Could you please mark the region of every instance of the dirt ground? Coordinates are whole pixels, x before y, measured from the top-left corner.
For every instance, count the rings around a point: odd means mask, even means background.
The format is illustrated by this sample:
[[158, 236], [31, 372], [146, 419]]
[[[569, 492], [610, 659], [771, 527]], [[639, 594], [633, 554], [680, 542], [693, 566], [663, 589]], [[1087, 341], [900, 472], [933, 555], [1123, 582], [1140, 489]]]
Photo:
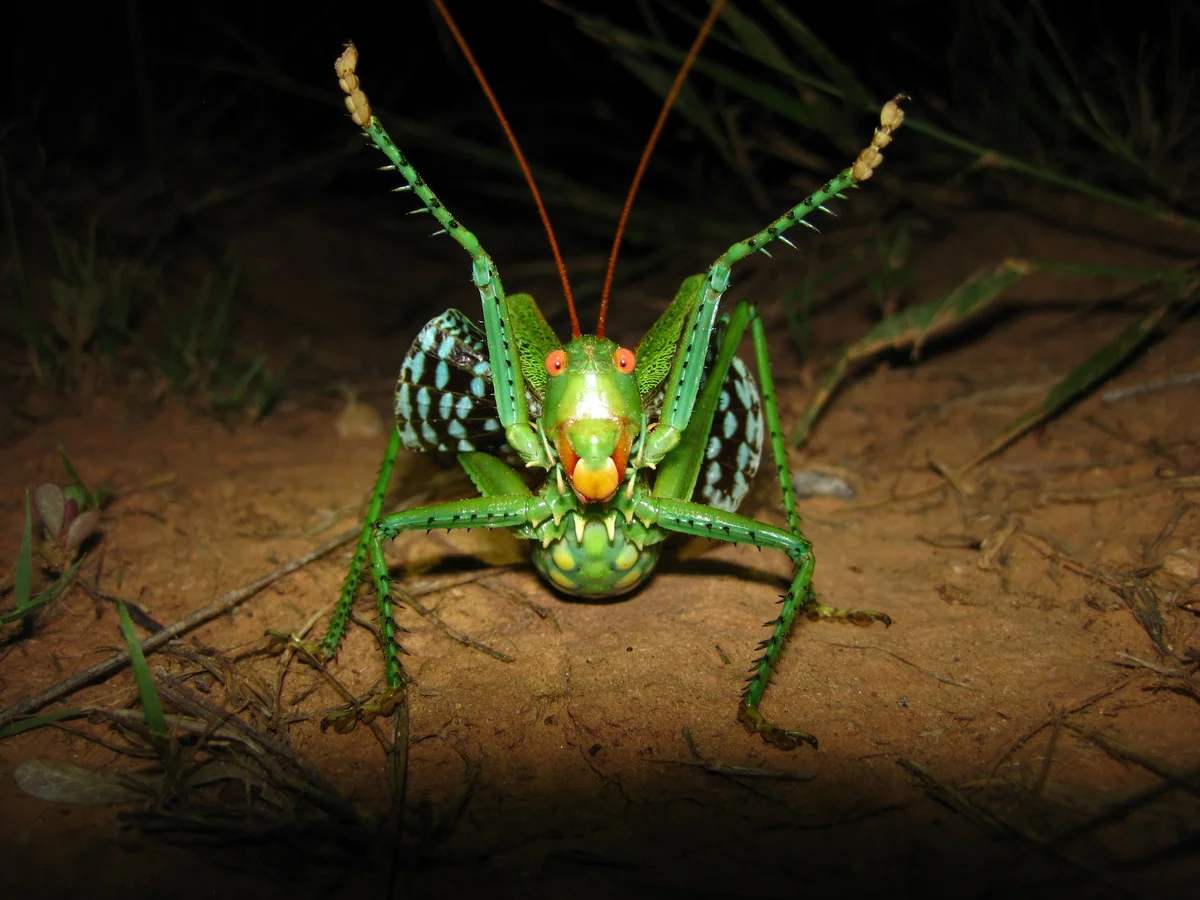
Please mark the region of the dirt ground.
[[[513, 658], [508, 663], [454, 641], [430, 619], [402, 610], [411, 692], [411, 756], [397, 896], [435, 896], [473, 889], [494, 897], [705, 896], [1194, 896], [1200, 847], [1197, 568], [1200, 557], [1200, 382], [1106, 403], [1102, 393], [1194, 371], [1200, 358], [1200, 319], [1184, 320], [1095, 393], [976, 469], [955, 491], [932, 468], [962, 462], [1138, 314], [1118, 283], [1040, 277], [1018, 287], [1004, 311], [928, 348], [917, 365], [899, 355], [867, 367], [839, 394], [792, 466], [838, 471], [858, 490], [855, 500], [804, 500], [804, 527], [818, 554], [816, 584], [823, 603], [886, 610], [893, 627], [801, 623], [763, 702], [770, 718], [818, 735], [820, 750], [778, 751], [746, 733], [733, 718], [743, 679], [791, 570], [782, 554], [680, 541], [645, 589], [613, 603], [570, 602], [539, 582], [514, 539], [492, 533], [405, 535], [389, 550], [394, 574], [449, 626]], [[405, 256], [405, 235], [353, 232], [337, 215], [294, 213], [237, 240], [253, 322], [306, 340], [325, 383], [293, 382], [280, 407], [259, 424], [230, 429], [175, 402], [149, 413], [125, 393], [102, 394], [87, 408], [44, 418], [5, 449], [0, 481], [0, 558], [11, 573], [20, 535], [23, 491], [61, 478], [60, 442], [89, 483], [108, 481], [117, 492], [82, 576], [168, 624], [357, 526], [383, 447], [393, 374], [415, 327], [450, 303], [473, 312], [465, 262], [449, 243]], [[79, 737], [81, 731], [121, 745], [112, 725], [82, 720], [0, 741], [0, 878], [6, 896], [193, 896], [383, 896], [388, 849], [354, 835], [241, 829], [238, 820], [177, 830], [174, 842], [155, 835], [154, 802], [118, 806], [47, 803], [21, 792], [12, 772], [31, 758], [128, 771], [151, 764]], [[204, 696], [284, 741], [368, 817], [387, 813], [386, 757], [370, 729], [321, 731], [318, 718], [341, 701], [318, 672], [293, 660], [272, 711], [279, 656], [243, 654], [263, 647], [266, 628], [297, 631], [334, 601], [350, 552], [343, 545], [183, 636], [176, 646], [221, 653], [254, 689], [204, 675]], [[1015, 213], [965, 213], [916, 251], [914, 298], [928, 299], [1003, 256], [1148, 265], [1196, 255], [1197, 241], [1079, 205], [1051, 220]], [[114, 607], [76, 590], [0, 648], [0, 708], [111, 655], [121, 642]], [[785, 423], [797, 421], [814, 386], [786, 341], [774, 293], [757, 295], [769, 322]], [[355, 624], [330, 672], [361, 697], [380, 682], [382, 665], [370, 630]], [[814, 318], [819, 376], [835, 350], [870, 324], [865, 303], [849, 302]], [[674, 290], [666, 275], [617, 299], [618, 334], [629, 341]], [[127, 669], [60, 701], [74, 706], [125, 707], [136, 701]], [[382, 290], [412, 293], [412, 317], [372, 323], [369, 300]], [[404, 457], [390, 498], [397, 503], [429, 484], [431, 463]], [[774, 486], [764, 472], [744, 511], [781, 523]], [[1169, 650], [1161, 652], [1131, 610], [1158, 604]], [[177, 677], [197, 672], [196, 662], [158, 653], [149, 661]], [[374, 627], [373, 597], [364, 590], [357, 610]], [[358, 391], [358, 406], [337, 398], [342, 385]], [[796, 263], [780, 262], [779, 284], [794, 276]]]

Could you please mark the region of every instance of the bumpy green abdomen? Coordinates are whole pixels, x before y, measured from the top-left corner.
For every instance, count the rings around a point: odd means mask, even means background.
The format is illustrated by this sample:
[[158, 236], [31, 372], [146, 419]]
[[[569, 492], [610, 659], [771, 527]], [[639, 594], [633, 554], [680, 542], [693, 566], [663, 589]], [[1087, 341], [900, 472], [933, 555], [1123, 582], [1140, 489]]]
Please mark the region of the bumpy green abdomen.
[[532, 553], [533, 562], [542, 574], [552, 585], [566, 593], [586, 597], [604, 597], [620, 595], [634, 589], [651, 574], [658, 560], [660, 544], [656, 542], [639, 548], [628, 536], [622, 522], [618, 522], [611, 539], [604, 519], [598, 516], [587, 516], [580, 541], [574, 527], [568, 527], [562, 537], [554, 539], [545, 547], [535, 543]]

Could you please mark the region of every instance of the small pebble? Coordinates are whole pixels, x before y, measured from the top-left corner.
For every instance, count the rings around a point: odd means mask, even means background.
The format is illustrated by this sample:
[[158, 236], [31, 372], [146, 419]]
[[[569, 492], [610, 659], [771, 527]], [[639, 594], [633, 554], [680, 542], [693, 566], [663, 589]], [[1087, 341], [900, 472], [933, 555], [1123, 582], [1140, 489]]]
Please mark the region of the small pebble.
[[1170, 553], [1163, 559], [1163, 567], [1164, 571], [1186, 581], [1195, 581], [1200, 575], [1200, 551], [1189, 548], [1181, 548]]
[[843, 479], [826, 473], [812, 470], [804, 470], [793, 474], [793, 486], [798, 499], [808, 499], [818, 497], [832, 497], [845, 500], [850, 500], [856, 498], [856, 492], [852, 485]]

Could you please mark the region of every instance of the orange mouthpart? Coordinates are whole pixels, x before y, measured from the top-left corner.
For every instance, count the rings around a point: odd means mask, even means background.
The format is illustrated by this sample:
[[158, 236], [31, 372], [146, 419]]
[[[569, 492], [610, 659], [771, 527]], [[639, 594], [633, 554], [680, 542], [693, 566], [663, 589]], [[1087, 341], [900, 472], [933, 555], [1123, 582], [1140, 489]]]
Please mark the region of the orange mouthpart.
[[620, 485], [628, 460], [634, 436], [626, 425], [622, 423], [616, 447], [612, 455], [598, 461], [583, 459], [578, 456], [566, 435], [567, 429], [564, 425], [555, 441], [560, 461], [579, 500], [584, 503], [601, 503], [612, 498]]

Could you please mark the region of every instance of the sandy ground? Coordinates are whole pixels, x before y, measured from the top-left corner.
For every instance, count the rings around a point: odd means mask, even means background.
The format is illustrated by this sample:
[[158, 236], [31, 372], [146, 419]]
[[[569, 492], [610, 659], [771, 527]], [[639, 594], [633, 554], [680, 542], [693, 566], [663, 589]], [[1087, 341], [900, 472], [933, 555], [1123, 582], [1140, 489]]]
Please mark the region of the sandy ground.
[[[411, 692], [411, 751], [398, 896], [433, 896], [474, 889], [493, 897], [706, 896], [1195, 896], [1200, 720], [1194, 679], [1200, 549], [1200, 383], [1106, 405], [1095, 393], [972, 472], [958, 493], [930, 468], [965, 461], [1061, 376], [1134, 319], [1136, 309], [1110, 300], [1126, 289], [1095, 279], [1042, 279], [1020, 286], [1010, 309], [909, 363], [901, 356], [864, 368], [838, 397], [792, 465], [839, 470], [858, 490], [857, 499], [804, 501], [805, 531], [817, 550], [817, 588], [824, 603], [888, 611], [892, 628], [802, 623], [794, 633], [763, 706], [775, 721], [816, 733], [821, 748], [782, 752], [747, 734], [733, 719], [743, 678], [791, 570], [783, 555], [680, 541], [645, 589], [616, 603], [571, 603], [537, 580], [514, 539], [489, 533], [405, 535], [389, 550], [395, 576], [451, 627], [513, 658], [507, 663], [455, 642], [430, 620], [402, 610]], [[115, 395], [41, 422], [6, 447], [0, 481], [0, 558], [10, 573], [20, 532], [22, 491], [62, 477], [56, 449], [61, 441], [86, 479], [118, 490], [82, 575], [168, 624], [357, 525], [385, 437], [348, 423], [329, 386], [292, 395], [260, 424], [231, 430], [174, 402], [149, 415]], [[0, 882], [11, 896], [174, 896], [384, 896], [386, 848], [293, 832], [274, 843], [231, 820], [168, 842], [146, 827], [152, 803], [99, 806], [46, 803], [20, 791], [12, 772], [31, 758], [128, 771], [151, 765], [80, 736], [128, 746], [109, 723], [79, 721], [0, 742]], [[394, 236], [368, 238], [301, 215], [240, 239], [252, 307], [307, 337], [311, 355], [360, 390], [365, 407], [383, 413], [405, 340], [435, 309], [417, 311], [404, 334], [365, 322], [367, 298], [382, 284], [409, 284], [423, 305], [438, 283], [464, 285], [462, 260], [445, 246], [418, 265], [395, 257]], [[340, 698], [314, 669], [292, 662], [273, 710], [279, 657], [241, 655], [264, 646], [265, 629], [297, 630], [334, 600], [350, 553], [346, 546], [263, 589], [178, 642], [237, 662], [192, 684], [289, 746], [369, 817], [387, 812], [386, 756], [367, 727], [340, 735], [316, 723]], [[1035, 248], [1038, 258], [1153, 264], [1152, 237], [1125, 238], [1008, 215], [965, 215], [915, 254], [920, 299], [956, 284], [978, 265]], [[0, 648], [0, 706], [7, 706], [111, 654], [120, 641], [114, 608], [77, 590]], [[1191, 318], [1151, 345], [1105, 387], [1132, 386], [1194, 370], [1200, 355], [1200, 321]], [[355, 624], [330, 673], [361, 696], [378, 684], [382, 665], [369, 629]], [[813, 387], [776, 326], [775, 362], [785, 422], [798, 418]], [[821, 314], [814, 322], [821, 362], [869, 322], [862, 310]], [[65, 699], [70, 705], [126, 706], [135, 701], [127, 670]], [[1170, 650], [1161, 653], [1129, 609], [1136, 595], [1159, 604]], [[392, 488], [397, 502], [429, 481], [429, 461], [403, 458]], [[763, 476], [745, 511], [780, 523], [774, 486]], [[159, 653], [150, 661], [178, 677], [199, 671], [195, 663]], [[633, 309], [665, 302], [667, 283], [626, 301]], [[374, 600], [365, 590], [357, 610], [373, 626]], [[233, 809], [247, 796], [219, 795]], [[473, 311], [466, 292], [450, 301]]]

